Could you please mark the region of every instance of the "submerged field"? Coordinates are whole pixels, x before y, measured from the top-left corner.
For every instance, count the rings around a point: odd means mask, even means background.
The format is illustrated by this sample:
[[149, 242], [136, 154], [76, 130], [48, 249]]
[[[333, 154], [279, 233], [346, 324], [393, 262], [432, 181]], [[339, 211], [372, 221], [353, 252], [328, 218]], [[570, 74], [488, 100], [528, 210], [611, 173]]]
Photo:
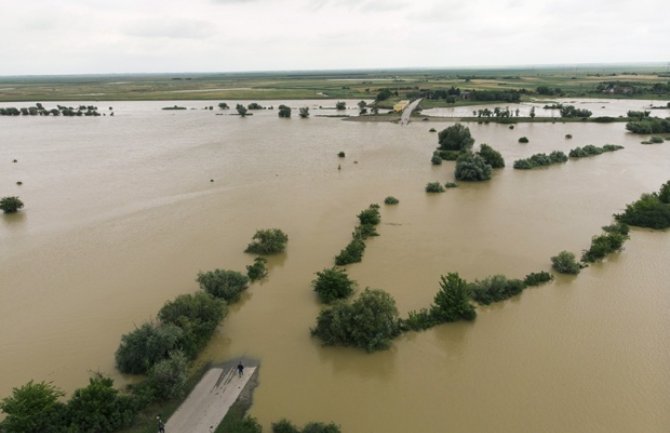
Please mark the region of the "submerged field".
[[[564, 249], [580, 253], [611, 216], [644, 192], [656, 191], [670, 173], [670, 149], [667, 143], [645, 146], [621, 124], [565, 124], [469, 125], [477, 145], [487, 143], [500, 151], [508, 164], [487, 183], [467, 184], [434, 196], [423, 192], [427, 181], [453, 181], [453, 163], [429, 164], [438, 139], [427, 129], [448, 127], [449, 122], [414, 122], [404, 127], [389, 123], [345, 122], [330, 118], [278, 119], [276, 111], [263, 110], [246, 119], [201, 109], [208, 101], [183, 103], [194, 110], [162, 111], [163, 102], [101, 102], [100, 107], [114, 106], [115, 117], [77, 118], [1, 117], [0, 182], [2, 195], [21, 195], [25, 210], [0, 222], [0, 318], [0, 397], [31, 379], [52, 381], [69, 392], [85, 383], [91, 370], [113, 375], [121, 385], [129, 380], [115, 372], [113, 354], [122, 335], [152, 317], [167, 299], [197, 290], [196, 272], [218, 267], [242, 271], [251, 258], [242, 252], [257, 228], [279, 227], [290, 236], [286, 253], [269, 259], [269, 279], [252, 287], [219, 328], [199, 362], [218, 362], [243, 356], [260, 359], [259, 382], [251, 412], [264, 426], [284, 416], [300, 424], [315, 419], [340, 423], [343, 432], [557, 432], [665, 432], [669, 424], [670, 344], [667, 291], [670, 232], [634, 229], [624, 251], [583, 270], [578, 277], [558, 276], [553, 282], [491, 307], [479, 307], [475, 322], [439, 326], [425, 332], [405, 334], [387, 351], [369, 354], [354, 349], [324, 348], [308, 334], [320, 307], [310, 286], [316, 272], [328, 267], [350, 238], [357, 212], [391, 194], [401, 201], [396, 207], [382, 207], [378, 238], [369, 239], [363, 262], [349, 266], [349, 274], [360, 286], [386, 289], [396, 300], [402, 315], [431, 303], [440, 275], [456, 271], [469, 280], [499, 273], [512, 277], [550, 268], [549, 258]], [[538, 153], [608, 143], [626, 146], [620, 151], [533, 171], [512, 170], [512, 161]], [[335, 100], [289, 102], [293, 107], [308, 105], [315, 114]], [[605, 112], [626, 111], [628, 102], [610, 102]], [[355, 108], [359, 93], [347, 105]]]

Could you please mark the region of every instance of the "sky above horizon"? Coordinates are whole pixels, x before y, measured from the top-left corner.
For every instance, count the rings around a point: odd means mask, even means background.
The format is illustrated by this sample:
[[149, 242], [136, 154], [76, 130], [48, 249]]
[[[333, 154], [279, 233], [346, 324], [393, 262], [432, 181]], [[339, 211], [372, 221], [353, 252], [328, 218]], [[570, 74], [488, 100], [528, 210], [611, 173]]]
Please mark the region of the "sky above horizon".
[[0, 18], [4, 36], [0, 49], [0, 75], [191, 72], [404, 68], [445, 68], [477, 66], [536, 65], [601, 63], [670, 62], [670, 1], [664, 0], [458, 0], [107, 0], [35, 0], [28, 2], [4, 2]]

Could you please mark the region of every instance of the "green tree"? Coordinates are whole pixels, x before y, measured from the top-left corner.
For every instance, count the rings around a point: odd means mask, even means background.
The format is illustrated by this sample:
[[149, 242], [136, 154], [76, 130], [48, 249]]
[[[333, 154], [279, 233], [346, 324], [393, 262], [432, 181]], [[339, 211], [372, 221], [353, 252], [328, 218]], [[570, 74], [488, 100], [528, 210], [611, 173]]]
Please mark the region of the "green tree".
[[283, 104], [280, 104], [278, 108], [278, 117], [283, 118], [290, 118], [291, 116], [291, 108]]
[[96, 373], [89, 381], [89, 385], [76, 390], [67, 404], [67, 433], [87, 433], [91, 432], [102, 433], [109, 433], [117, 431], [122, 428], [130, 426], [134, 419], [136, 414], [135, 404], [130, 396], [122, 395], [114, 388], [112, 379]]
[[257, 230], [252, 238], [252, 242], [246, 248], [245, 252], [250, 253], [267, 255], [280, 253], [284, 251], [289, 237], [281, 230], [276, 228], [271, 229], [267, 229]]
[[580, 272], [581, 268], [575, 257], [573, 253], [566, 251], [562, 251], [556, 256], [551, 257], [552, 265], [553, 269], [560, 273], [577, 275]]
[[463, 154], [457, 159], [455, 173], [455, 179], [463, 181], [480, 181], [489, 180], [491, 177], [492, 168], [481, 156], [468, 152]]
[[360, 262], [362, 259], [363, 254], [366, 246], [363, 240], [357, 237], [356, 237], [336, 256], [335, 261], [336, 265], [343, 266], [348, 264]]
[[381, 222], [381, 217], [378, 206], [370, 206], [369, 208], [362, 211], [357, 216], [361, 224], [364, 225], [368, 224], [371, 225], [377, 225]]
[[160, 361], [153, 366], [148, 374], [148, 384], [152, 392], [154, 399], [161, 400], [168, 400], [180, 397], [184, 394], [188, 377], [188, 362], [186, 357], [182, 351], [174, 351], [170, 353], [168, 358]]
[[322, 303], [330, 304], [338, 300], [347, 298], [354, 292], [355, 282], [349, 278], [345, 270], [333, 267], [316, 273], [317, 277], [312, 283], [314, 290]]
[[144, 374], [155, 364], [161, 360], [167, 358], [170, 352], [178, 348], [184, 334], [181, 328], [175, 325], [169, 324], [161, 326], [157, 326], [151, 323], [145, 323], [131, 332], [122, 336], [121, 342], [115, 354], [117, 368], [123, 373], [132, 374]]
[[299, 110], [299, 116], [302, 118], [308, 118], [310, 114], [309, 111], [309, 107], [300, 107]]
[[535, 118], [536, 114], [535, 111], [535, 107], [533, 106], [530, 111], [530, 116], [532, 119]]
[[63, 392], [51, 384], [43, 382], [35, 383], [31, 381], [18, 388], [14, 388], [11, 396], [4, 398], [0, 403], [0, 410], [7, 416], [0, 424], [0, 430], [4, 433], [57, 433], [57, 428], [64, 411], [64, 405], [58, 401], [59, 397], [64, 396]]
[[486, 144], [481, 144], [480, 150], [478, 153], [479, 156], [483, 158], [486, 163], [490, 165], [493, 169], [504, 168], [505, 164], [504, 160], [501, 154], [488, 145]]
[[16, 212], [21, 209], [24, 205], [22, 201], [18, 197], [14, 196], [10, 196], [4, 197], [0, 200], [0, 208], [3, 212], [7, 214]]
[[225, 110], [229, 109], [229, 107], [227, 103], [223, 102], [221, 103], [219, 103], [218, 106], [220, 109]]
[[201, 288], [214, 297], [222, 299], [230, 303], [239, 300], [242, 291], [247, 289], [249, 282], [249, 278], [239, 272], [222, 269], [216, 269], [213, 271], [203, 272], [199, 272], [196, 280], [200, 285]]
[[263, 257], [256, 257], [253, 264], [246, 266], [247, 271], [247, 275], [251, 282], [259, 280], [267, 276], [268, 272], [266, 265], [268, 260]]
[[246, 117], [248, 110], [248, 109], [241, 104], [237, 104], [236, 107], [236, 109], [238, 113], [241, 117]]
[[184, 333], [178, 346], [190, 358], [194, 358], [207, 343], [223, 318], [225, 317], [226, 311], [225, 303], [205, 292], [181, 295], [164, 305], [159, 312], [158, 317], [163, 325], [170, 324], [179, 327]]
[[346, 108], [346, 103], [343, 101], [338, 101], [336, 104], [336, 110], [345, 110]]
[[434, 303], [431, 307], [430, 311], [431, 315], [436, 322], [452, 322], [460, 320], [474, 320], [476, 316], [476, 312], [473, 306], [469, 302], [469, 293], [466, 281], [460, 278], [458, 273], [448, 273], [447, 277], [441, 275], [440, 284], [440, 289], [434, 299]]
[[474, 139], [471, 136], [469, 128], [459, 123], [446, 128], [438, 133], [438, 140], [440, 149], [458, 151], [466, 151], [470, 149], [474, 143]]

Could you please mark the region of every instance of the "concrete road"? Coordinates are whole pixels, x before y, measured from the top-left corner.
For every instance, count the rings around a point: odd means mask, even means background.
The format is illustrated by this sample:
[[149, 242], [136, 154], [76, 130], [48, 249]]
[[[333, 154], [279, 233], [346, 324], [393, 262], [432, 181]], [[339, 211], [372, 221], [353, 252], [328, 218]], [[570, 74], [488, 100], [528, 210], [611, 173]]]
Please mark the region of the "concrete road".
[[169, 419], [165, 426], [166, 433], [210, 433], [214, 431], [238, 397], [256, 370], [256, 367], [246, 367], [242, 376], [240, 378], [235, 368], [224, 369], [220, 368], [212, 368], [207, 372], [178, 409]]
[[411, 102], [403, 111], [401, 116], [400, 125], [405, 125], [409, 123], [410, 121], [410, 117], [413, 111], [418, 105], [421, 101], [422, 97]]

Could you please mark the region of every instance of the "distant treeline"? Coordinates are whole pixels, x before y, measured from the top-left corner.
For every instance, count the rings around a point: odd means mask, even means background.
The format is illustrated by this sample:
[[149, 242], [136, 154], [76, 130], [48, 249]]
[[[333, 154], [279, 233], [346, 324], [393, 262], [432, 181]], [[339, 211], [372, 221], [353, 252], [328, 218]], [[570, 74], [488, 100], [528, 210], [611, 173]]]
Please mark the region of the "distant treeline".
[[0, 115], [3, 116], [60, 116], [99, 116], [98, 107], [90, 105], [81, 105], [77, 107], [57, 105], [57, 108], [47, 109], [40, 103], [36, 103], [36, 105], [34, 106], [18, 108], [14, 107], [8, 107], [0, 108]]
[[670, 94], [670, 80], [666, 83], [654, 83], [652, 86], [647, 83], [642, 83], [631, 81], [607, 81], [599, 83], [596, 87], [597, 92], [621, 95], [634, 95], [647, 94], [666, 95]]

